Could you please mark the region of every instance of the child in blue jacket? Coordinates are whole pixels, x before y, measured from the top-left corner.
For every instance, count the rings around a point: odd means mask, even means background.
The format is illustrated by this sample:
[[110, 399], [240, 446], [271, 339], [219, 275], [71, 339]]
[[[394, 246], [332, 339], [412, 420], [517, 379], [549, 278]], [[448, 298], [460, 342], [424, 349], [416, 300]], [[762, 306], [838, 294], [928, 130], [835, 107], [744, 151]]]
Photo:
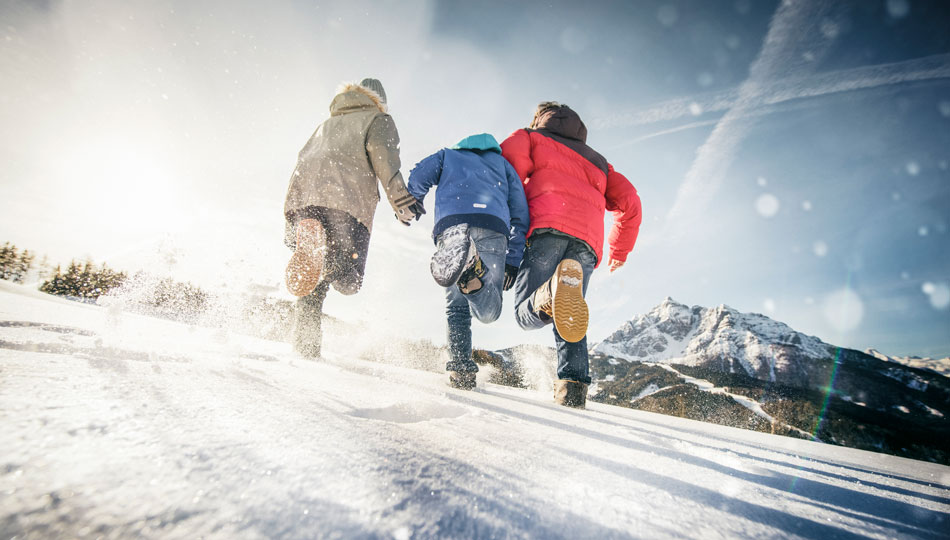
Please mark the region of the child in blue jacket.
[[471, 321], [473, 315], [483, 323], [494, 322], [501, 313], [502, 290], [507, 290], [513, 285], [523, 255], [529, 222], [528, 207], [520, 178], [512, 166], [502, 156], [500, 147], [492, 135], [484, 133], [467, 137], [451, 148], [441, 150], [419, 162], [410, 173], [407, 189], [420, 202], [431, 188], [436, 185], [433, 238], [437, 248], [430, 265], [433, 277], [446, 291], [447, 338], [451, 360], [446, 365], [452, 387], [474, 389], [477, 366], [472, 358]]

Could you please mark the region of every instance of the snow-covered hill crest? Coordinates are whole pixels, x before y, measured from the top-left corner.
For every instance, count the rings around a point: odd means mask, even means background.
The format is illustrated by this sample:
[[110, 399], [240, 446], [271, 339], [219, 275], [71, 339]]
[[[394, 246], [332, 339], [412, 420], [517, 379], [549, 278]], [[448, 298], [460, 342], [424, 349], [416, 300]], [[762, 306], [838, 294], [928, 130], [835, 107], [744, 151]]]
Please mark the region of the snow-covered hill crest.
[[784, 324], [759, 314], [740, 312], [725, 305], [709, 308], [698, 306], [689, 307], [668, 297], [648, 313], [634, 318], [594, 347], [594, 352], [630, 360], [714, 367], [730, 373], [739, 372], [763, 380], [807, 386], [811, 379], [809, 366], [816, 361], [829, 360], [834, 356], [834, 347], [815, 337], [798, 332]]

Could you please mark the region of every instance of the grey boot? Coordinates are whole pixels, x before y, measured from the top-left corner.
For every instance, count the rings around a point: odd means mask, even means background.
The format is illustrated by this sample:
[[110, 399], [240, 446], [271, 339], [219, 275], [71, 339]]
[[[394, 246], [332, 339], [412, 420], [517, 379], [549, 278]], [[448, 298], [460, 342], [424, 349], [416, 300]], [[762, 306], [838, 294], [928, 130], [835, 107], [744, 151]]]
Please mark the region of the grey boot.
[[554, 398], [555, 402], [560, 405], [575, 408], [585, 409], [588, 386], [587, 384], [571, 380], [557, 380], [555, 383]]
[[294, 349], [302, 356], [313, 359], [320, 357], [322, 345], [322, 307], [328, 287], [326, 283], [321, 283], [313, 293], [298, 299], [295, 308], [295, 318], [293, 336]]
[[449, 379], [450, 385], [454, 388], [465, 390], [472, 390], [476, 385], [476, 372], [470, 371], [449, 371]]

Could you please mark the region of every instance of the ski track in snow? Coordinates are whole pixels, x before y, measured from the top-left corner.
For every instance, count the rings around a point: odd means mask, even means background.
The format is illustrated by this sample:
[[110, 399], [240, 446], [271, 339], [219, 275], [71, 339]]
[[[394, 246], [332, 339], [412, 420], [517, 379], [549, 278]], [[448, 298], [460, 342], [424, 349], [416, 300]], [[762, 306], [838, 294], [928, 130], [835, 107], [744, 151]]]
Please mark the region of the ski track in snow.
[[351, 358], [341, 339], [323, 363], [300, 359], [284, 344], [70, 302], [0, 282], [0, 537], [207, 538], [679, 538], [683, 537], [886, 538], [942, 538], [950, 529], [950, 467], [592, 403], [585, 412], [553, 406], [549, 394], [484, 384], [472, 393], [448, 389], [444, 375]]

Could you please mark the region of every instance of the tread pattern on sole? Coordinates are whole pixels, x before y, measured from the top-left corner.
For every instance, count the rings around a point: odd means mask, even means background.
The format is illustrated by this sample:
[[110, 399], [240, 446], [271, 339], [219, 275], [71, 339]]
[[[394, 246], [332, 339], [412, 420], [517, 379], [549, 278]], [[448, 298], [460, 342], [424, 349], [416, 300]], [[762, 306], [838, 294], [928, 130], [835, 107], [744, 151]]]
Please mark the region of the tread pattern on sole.
[[574, 343], [583, 339], [587, 332], [589, 317], [588, 307], [583, 295], [583, 268], [579, 262], [571, 259], [565, 259], [559, 264], [555, 274], [552, 307], [554, 323], [558, 333], [566, 341]]
[[319, 220], [311, 219], [303, 219], [297, 225], [297, 243], [296, 248], [286, 268], [285, 277], [288, 291], [293, 295], [299, 297], [306, 296], [313, 292], [322, 278], [325, 264], [326, 246], [326, 235], [323, 227]]
[[446, 229], [440, 236], [437, 250], [433, 255], [430, 262], [430, 271], [437, 284], [443, 287], [448, 287], [457, 283], [467, 264], [471, 243], [469, 236], [469, 228], [467, 224], [460, 224]]

